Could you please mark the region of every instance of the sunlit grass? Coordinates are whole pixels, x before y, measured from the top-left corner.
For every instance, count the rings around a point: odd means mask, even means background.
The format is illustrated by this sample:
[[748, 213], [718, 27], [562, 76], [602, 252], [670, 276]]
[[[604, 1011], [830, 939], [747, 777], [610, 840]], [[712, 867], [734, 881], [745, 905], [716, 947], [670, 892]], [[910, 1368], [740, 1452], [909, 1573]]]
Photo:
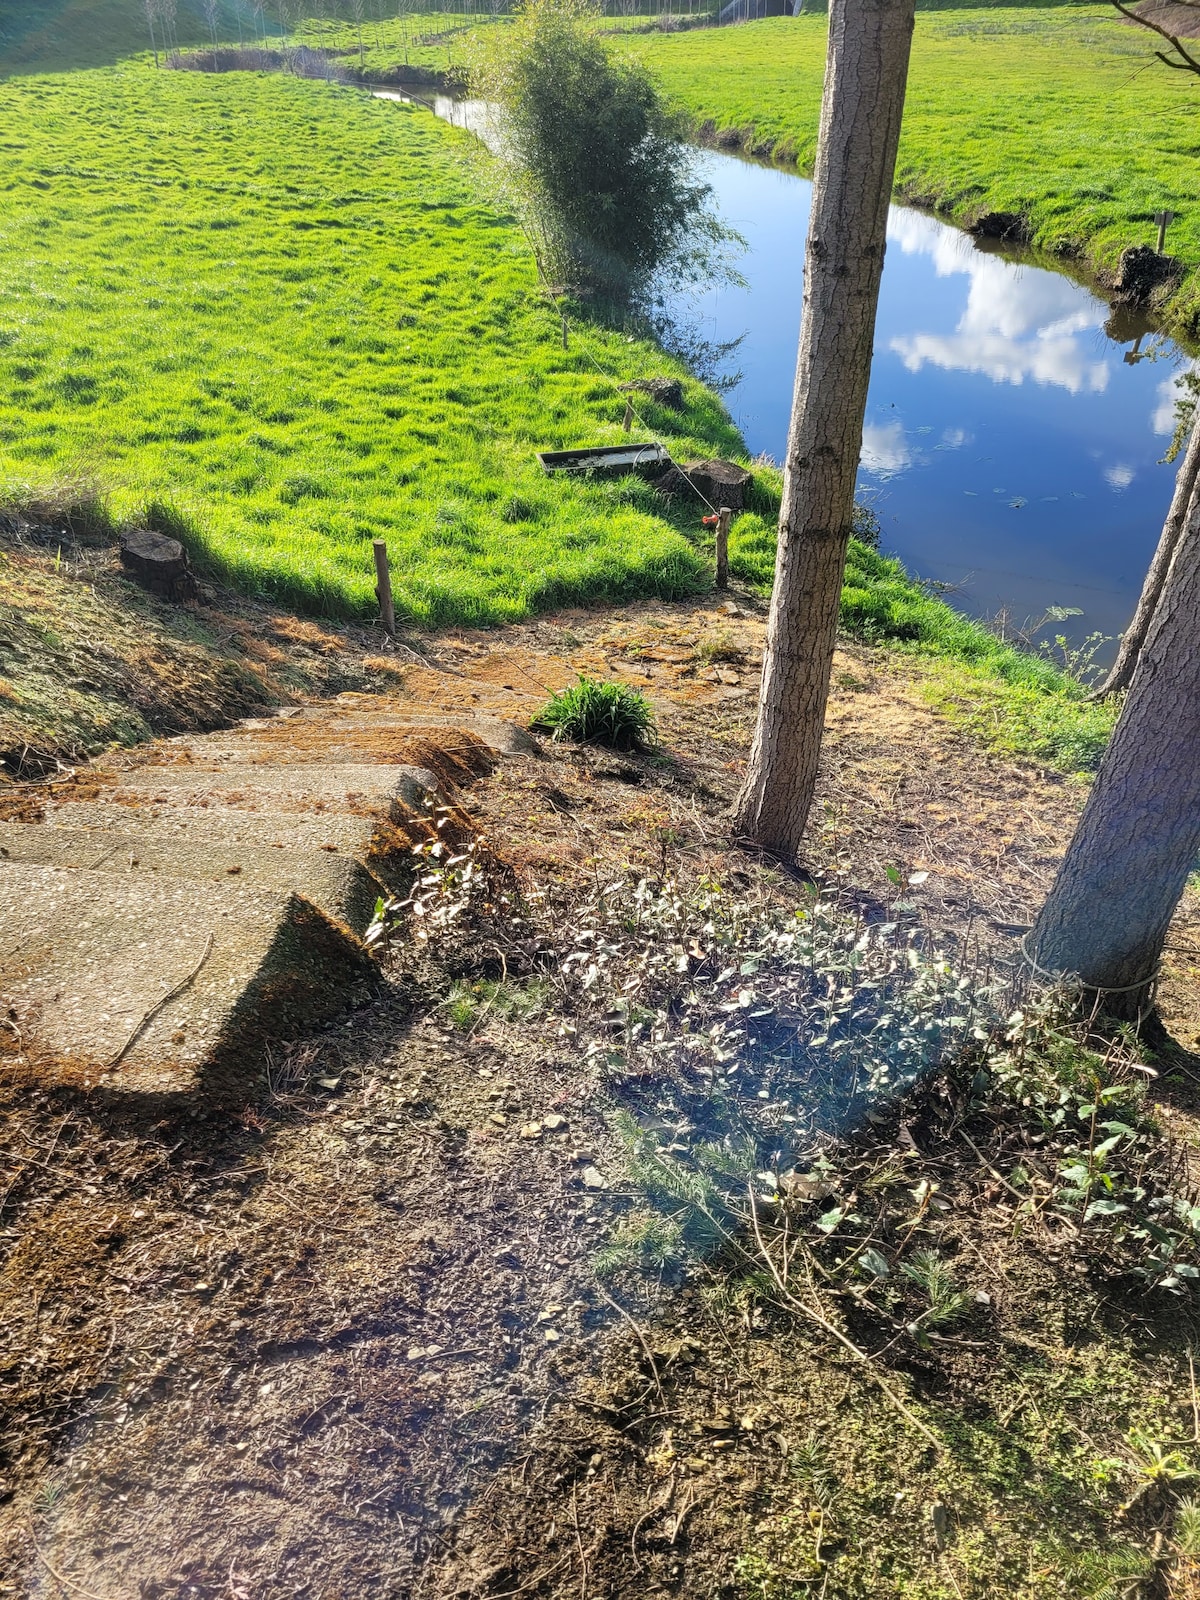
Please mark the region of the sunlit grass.
[[[140, 61], [115, 69], [9, 81], [0, 114], [7, 175], [0, 208], [0, 481], [35, 483], [84, 465], [110, 488], [113, 516], [176, 531], [211, 568], [243, 586], [302, 606], [346, 613], [373, 607], [372, 538], [387, 538], [398, 606], [418, 623], [500, 622], [561, 601], [683, 593], [706, 580], [706, 566], [685, 534], [697, 520], [681, 509], [674, 525], [644, 482], [571, 483], [541, 475], [536, 450], [621, 439], [625, 400], [612, 381], [679, 369], [650, 344], [592, 326], [577, 326], [564, 352], [558, 315], [539, 292], [531, 255], [516, 225], [490, 207], [470, 139], [422, 111], [282, 75], [159, 73]], [[645, 405], [648, 424], [680, 454], [741, 454], [741, 443], [719, 400], [687, 378], [684, 417]]]

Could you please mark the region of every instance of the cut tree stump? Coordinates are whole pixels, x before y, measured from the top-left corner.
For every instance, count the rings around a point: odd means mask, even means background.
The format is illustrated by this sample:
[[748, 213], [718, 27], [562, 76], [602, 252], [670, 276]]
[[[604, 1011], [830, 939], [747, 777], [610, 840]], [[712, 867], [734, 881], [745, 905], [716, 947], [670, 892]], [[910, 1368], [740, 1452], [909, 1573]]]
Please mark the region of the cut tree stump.
[[752, 473], [735, 463], [722, 460], [704, 460], [670, 467], [654, 484], [656, 491], [666, 496], [687, 493], [699, 494], [714, 510], [725, 506], [735, 515], [744, 510], [748, 491], [753, 479]]
[[149, 592], [170, 601], [181, 602], [196, 598], [197, 588], [185, 549], [178, 540], [147, 530], [133, 530], [121, 535], [120, 556], [127, 575]]

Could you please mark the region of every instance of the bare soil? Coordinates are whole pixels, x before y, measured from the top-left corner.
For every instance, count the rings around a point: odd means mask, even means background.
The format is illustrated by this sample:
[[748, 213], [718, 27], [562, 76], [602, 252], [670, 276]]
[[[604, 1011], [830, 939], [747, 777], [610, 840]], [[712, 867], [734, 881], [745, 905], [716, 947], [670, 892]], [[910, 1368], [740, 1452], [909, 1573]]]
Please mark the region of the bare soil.
[[[115, 1097], [0, 1084], [6, 1127], [0, 1183], [0, 1595], [276, 1600], [280, 1597], [762, 1595], [1036, 1595], [1092, 1592], [1038, 1572], [1049, 1533], [1082, 1552], [1114, 1539], [1145, 1555], [1155, 1531], [1150, 1508], [1117, 1519], [1118, 1493], [1085, 1494], [1087, 1463], [1121, 1455], [1129, 1426], [1150, 1416], [1162, 1438], [1190, 1437], [1195, 1419], [1185, 1351], [1197, 1332], [1188, 1302], [1126, 1300], [1057, 1224], [1018, 1232], [1003, 1177], [1015, 1131], [997, 1127], [977, 1151], [946, 1142], [937, 1092], [874, 1131], [860, 1152], [864, 1178], [941, 1185], [944, 1236], [979, 1297], [964, 1329], [922, 1355], [892, 1351], [870, 1372], [821, 1330], [762, 1293], [745, 1259], [717, 1259], [665, 1280], [596, 1277], [594, 1252], [636, 1202], [597, 1074], [548, 1018], [477, 1007], [464, 1022], [447, 1004], [449, 983], [501, 976], [494, 952], [454, 948], [432, 982], [392, 978], [381, 996], [315, 1039], [278, 1042], [234, 1118], [194, 1102], [149, 1122]], [[580, 670], [643, 686], [659, 716], [660, 750], [632, 757], [548, 743], [464, 787], [461, 800], [492, 849], [527, 886], [584, 887], [626, 867], [792, 889], [776, 867], [727, 848], [723, 817], [746, 758], [765, 614], [740, 595], [733, 615], [713, 601], [561, 615], [498, 633], [440, 636], [425, 655], [385, 656], [388, 692], [413, 708], [487, 711], [521, 723]], [[897, 900], [887, 868], [930, 875], [903, 893], [921, 919], [981, 966], [1010, 962], [1077, 817], [1083, 790], [1069, 779], [994, 758], [939, 720], [921, 696], [922, 666], [898, 654], [846, 646], [838, 656], [808, 868], [870, 914]], [[1200, 914], [1189, 902], [1172, 937], [1161, 1002], [1170, 1034], [1153, 1090], [1186, 1155], [1197, 1147]], [[328, 688], [381, 689], [378, 641], [362, 630], [320, 629], [240, 608], [227, 631], [260, 652], [265, 677], [299, 697], [297, 652], [332, 661]], [[883, 1373], [960, 1432], [942, 1454], [899, 1416], [875, 1381]], [[1145, 1594], [1187, 1593], [1196, 1576], [1148, 1556]], [[1068, 1446], [1079, 1458], [1079, 1481], [1049, 1467]], [[36, 807], [36, 789], [12, 789], [8, 803]]]

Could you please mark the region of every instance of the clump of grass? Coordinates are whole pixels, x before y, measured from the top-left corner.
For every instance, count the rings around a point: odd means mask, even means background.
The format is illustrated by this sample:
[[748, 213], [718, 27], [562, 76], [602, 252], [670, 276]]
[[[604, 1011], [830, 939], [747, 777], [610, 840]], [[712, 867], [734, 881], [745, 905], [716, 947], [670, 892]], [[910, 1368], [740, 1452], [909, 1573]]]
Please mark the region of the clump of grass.
[[107, 541], [115, 535], [115, 528], [106, 491], [94, 474], [85, 467], [66, 467], [40, 482], [29, 482], [12, 479], [0, 481], [0, 517], [30, 529], [70, 535], [76, 541]]
[[550, 732], [555, 740], [599, 744], [624, 752], [647, 748], [655, 742], [655, 722], [651, 706], [640, 691], [618, 682], [600, 682], [581, 675], [577, 683], [554, 695], [530, 725], [534, 728]]

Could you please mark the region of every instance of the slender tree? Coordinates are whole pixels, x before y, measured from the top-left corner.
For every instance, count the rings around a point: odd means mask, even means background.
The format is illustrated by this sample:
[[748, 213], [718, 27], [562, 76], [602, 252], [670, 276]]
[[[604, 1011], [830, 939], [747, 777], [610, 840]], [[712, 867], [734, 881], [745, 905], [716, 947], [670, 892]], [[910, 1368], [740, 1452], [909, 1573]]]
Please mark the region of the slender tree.
[[365, 0], [351, 0], [352, 15], [355, 23], [360, 61], [360, 71], [365, 65], [363, 34], [363, 27], [365, 4]]
[[158, 0], [142, 0], [142, 8], [147, 22], [156, 69], [160, 66], [158, 46], [155, 27], [159, 17]]
[[1100, 699], [1128, 688], [1145, 641], [1183, 531], [1187, 523], [1187, 513], [1200, 472], [1200, 422], [1193, 425], [1188, 446], [1178, 471], [1173, 498], [1130, 626], [1122, 637], [1116, 661], [1107, 678], [1091, 698]]
[[914, 0], [833, 0], [815, 174], [805, 260], [802, 322], [779, 525], [778, 553], [757, 722], [745, 784], [734, 810], [736, 834], [790, 860], [797, 855], [813, 796], [852, 517], [886, 230], [914, 20]]
[[1200, 487], [1196, 487], [1119, 719], [1075, 833], [1026, 946], [1028, 956], [1043, 972], [1071, 974], [1102, 998], [1108, 1013], [1133, 1020], [1145, 1015], [1169, 923], [1200, 852]]
[[212, 46], [215, 52], [217, 42], [217, 26], [219, 18], [219, 0], [204, 0], [204, 15], [209, 28]]
[[177, 15], [177, 0], [157, 0], [158, 13], [160, 21], [160, 28], [165, 41], [164, 50], [178, 50]]

